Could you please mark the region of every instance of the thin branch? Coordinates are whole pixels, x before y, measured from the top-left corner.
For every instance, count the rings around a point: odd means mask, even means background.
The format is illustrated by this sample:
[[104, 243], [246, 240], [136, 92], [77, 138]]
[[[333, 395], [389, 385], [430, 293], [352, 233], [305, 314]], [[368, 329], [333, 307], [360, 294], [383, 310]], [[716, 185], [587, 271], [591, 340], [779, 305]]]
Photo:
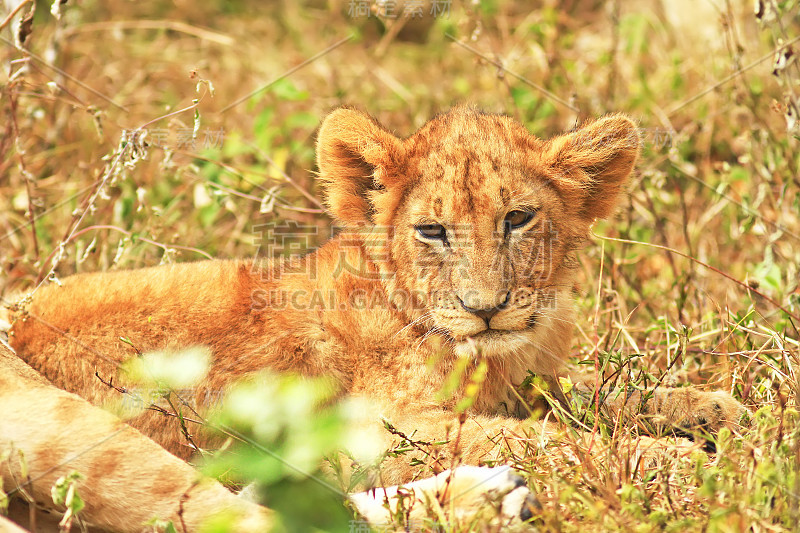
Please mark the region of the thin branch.
[[614, 241], [616, 242], [641, 245], [661, 249], [688, 259], [724, 277], [749, 291], [758, 295], [795, 320], [800, 321], [800, 316], [793, 313], [785, 307], [773, 299], [744, 282], [739, 280], [723, 271], [689, 255], [669, 247], [651, 243], [611, 237], [601, 236], [592, 232], [593, 236], [602, 240]]

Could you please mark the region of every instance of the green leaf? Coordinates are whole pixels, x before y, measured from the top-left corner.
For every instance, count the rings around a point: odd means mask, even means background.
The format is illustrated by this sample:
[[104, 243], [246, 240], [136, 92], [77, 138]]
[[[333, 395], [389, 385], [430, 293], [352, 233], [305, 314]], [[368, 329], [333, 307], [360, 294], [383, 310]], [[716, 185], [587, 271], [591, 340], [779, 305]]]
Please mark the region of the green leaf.
[[271, 92], [273, 93], [282, 100], [297, 101], [307, 100], [310, 96], [308, 92], [300, 90], [294, 85], [292, 81], [287, 78], [284, 78], [274, 83], [270, 88]]
[[210, 350], [206, 347], [194, 347], [175, 352], [163, 351], [150, 352], [126, 362], [123, 367], [131, 379], [143, 384], [154, 384], [159, 388], [185, 389], [198, 383], [207, 373], [211, 358]]
[[82, 510], [85, 504], [77, 492], [77, 483], [85, 477], [79, 473], [74, 470], [64, 476], [60, 477], [51, 488], [51, 496], [55, 505], [64, 505], [72, 514], [76, 514]]

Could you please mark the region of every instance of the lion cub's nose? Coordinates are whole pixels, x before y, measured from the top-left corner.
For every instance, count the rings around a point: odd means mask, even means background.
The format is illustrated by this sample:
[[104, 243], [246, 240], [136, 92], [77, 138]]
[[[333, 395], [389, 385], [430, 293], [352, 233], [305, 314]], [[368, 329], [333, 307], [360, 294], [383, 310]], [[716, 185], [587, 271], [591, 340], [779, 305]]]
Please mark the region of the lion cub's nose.
[[475, 308], [468, 306], [459, 296], [458, 299], [462, 307], [467, 311], [484, 320], [488, 328], [490, 319], [507, 306], [510, 296], [510, 290], [506, 295], [506, 296], [503, 302], [496, 306], [485, 308]]

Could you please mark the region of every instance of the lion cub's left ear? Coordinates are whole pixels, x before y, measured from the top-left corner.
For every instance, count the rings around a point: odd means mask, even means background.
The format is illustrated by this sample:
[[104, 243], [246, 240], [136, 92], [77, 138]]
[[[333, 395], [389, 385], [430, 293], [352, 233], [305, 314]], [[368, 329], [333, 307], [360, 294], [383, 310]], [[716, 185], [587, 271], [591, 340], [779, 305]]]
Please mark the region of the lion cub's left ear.
[[554, 173], [554, 184], [567, 204], [576, 207], [579, 215], [590, 223], [597, 218], [606, 218], [612, 213], [619, 195], [633, 169], [638, 157], [641, 143], [637, 125], [625, 115], [615, 114], [584, 124], [581, 128], [553, 139], [546, 143], [544, 162]]
[[401, 140], [389, 132], [373, 118], [366, 114], [350, 108], [340, 108], [328, 115], [319, 130], [317, 145], [317, 161], [319, 172], [319, 180], [325, 193], [327, 203], [332, 215], [345, 224], [351, 226], [363, 226], [375, 223], [375, 215], [386, 198], [396, 196], [383, 194], [385, 190], [395, 187], [402, 179], [402, 166], [405, 159], [405, 150]]

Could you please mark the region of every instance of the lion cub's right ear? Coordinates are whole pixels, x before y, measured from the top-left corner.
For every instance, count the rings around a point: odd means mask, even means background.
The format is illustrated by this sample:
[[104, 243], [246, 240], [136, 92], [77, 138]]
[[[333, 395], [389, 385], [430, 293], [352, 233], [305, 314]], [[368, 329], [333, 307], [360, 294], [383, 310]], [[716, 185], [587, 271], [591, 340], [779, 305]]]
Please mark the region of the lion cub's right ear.
[[373, 118], [366, 114], [350, 108], [340, 108], [328, 115], [319, 130], [317, 145], [317, 161], [320, 181], [324, 190], [328, 207], [335, 218], [348, 226], [362, 226], [375, 224], [376, 208], [388, 191], [398, 186], [402, 178], [402, 168], [405, 157], [405, 150], [402, 141], [388, 131]]

